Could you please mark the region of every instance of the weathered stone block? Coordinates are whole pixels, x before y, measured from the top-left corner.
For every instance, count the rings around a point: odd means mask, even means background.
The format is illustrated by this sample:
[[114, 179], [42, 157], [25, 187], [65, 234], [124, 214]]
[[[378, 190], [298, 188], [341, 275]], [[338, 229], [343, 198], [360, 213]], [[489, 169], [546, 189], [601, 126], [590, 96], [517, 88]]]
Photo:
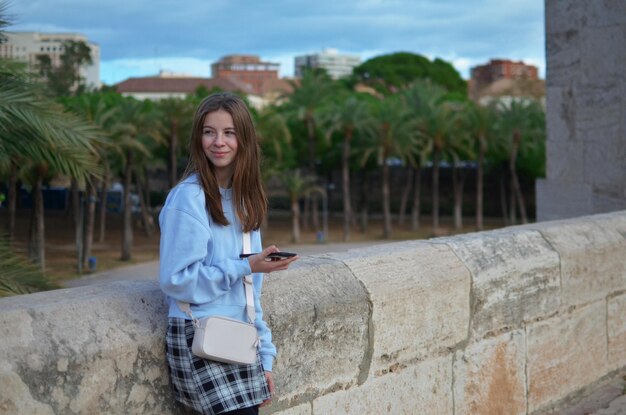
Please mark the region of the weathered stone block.
[[366, 384], [320, 397], [313, 402], [313, 414], [317, 415], [338, 414], [346, 415], [381, 414], [401, 415], [406, 414], [418, 414], [447, 415], [453, 413], [451, 355], [440, 358], [435, 358], [401, 370], [368, 380]]
[[373, 375], [383, 374], [408, 361], [426, 356], [433, 352], [450, 347], [466, 339], [469, 322], [469, 272], [446, 245], [413, 241], [386, 244], [332, 256], [344, 262], [363, 283], [368, 293], [373, 308], [372, 321], [372, 361], [369, 373]]
[[[617, 156], [620, 152], [618, 146], [610, 147], [610, 136], [606, 136], [607, 141], [603, 147], [586, 144], [585, 159], [585, 170], [589, 176], [588, 183], [592, 184], [595, 193], [599, 193], [618, 198], [621, 196], [621, 191], [624, 186], [624, 182], [626, 178], [626, 167], [623, 159], [619, 160]], [[597, 211], [596, 213], [605, 213]]]
[[622, 368], [626, 366], [626, 295], [624, 295], [608, 299], [608, 318], [607, 322], [608, 338], [608, 358], [609, 370], [613, 370]]
[[272, 412], [273, 408], [270, 406], [265, 408], [261, 408], [259, 413], [262, 415], [270, 413], [278, 415], [312, 415], [312, 405], [309, 403], [293, 407], [288, 409], [282, 410], [276, 412]]
[[546, 165], [547, 171], [547, 175], [552, 181], [557, 182], [575, 184], [581, 183], [586, 181], [586, 179], [584, 143], [576, 141], [554, 141], [548, 140], [546, 143], [546, 150], [560, 155], [558, 158], [554, 158]]
[[569, 87], [578, 83], [582, 77], [581, 72], [581, 64], [582, 60], [581, 51], [581, 37], [579, 29], [569, 28], [561, 32], [558, 32], [546, 37], [546, 72], [547, 76], [546, 85], [550, 87], [558, 86], [563, 87]]
[[553, 402], [557, 402], [573, 392], [597, 380], [607, 372], [607, 363], [606, 302], [601, 300], [566, 314], [557, 316], [528, 326], [526, 330], [527, 348], [528, 412], [532, 413]]
[[579, 29], [587, 25], [587, 11], [584, 3], [578, 0], [561, 0], [557, 1], [545, 1], [546, 29], [546, 39], [551, 37], [556, 33], [574, 29]]
[[626, 52], [626, 32], [622, 26], [616, 25], [607, 26], [603, 25], [585, 28], [581, 33], [581, 53], [583, 57], [581, 64], [581, 72], [584, 84], [593, 87], [617, 87], [621, 78], [621, 71], [617, 70], [624, 62], [624, 55]]
[[584, 12], [588, 19], [588, 24], [593, 27], [598, 26], [626, 25], [626, 2], [619, 0], [602, 0], [604, 1], [581, 2], [580, 4], [584, 6]]
[[[52, 402], [44, 403], [34, 398], [29, 385], [25, 383], [19, 375], [13, 372], [11, 367], [5, 362], [0, 362], [0, 413], [5, 414], [22, 414], [45, 415], [52, 415], [56, 413], [53, 408], [58, 406]], [[57, 398], [66, 408], [68, 398], [61, 392], [60, 396], [51, 396], [51, 398]], [[55, 391], [60, 389], [55, 387]]]
[[163, 297], [156, 283], [133, 281], [12, 297], [0, 300], [0, 353], [3, 357], [0, 367], [0, 408], [16, 409], [14, 413], [46, 413], [49, 409], [54, 413], [117, 413], [139, 414], [169, 411], [174, 403], [169, 389], [163, 342], [167, 318]]
[[345, 265], [335, 260], [308, 257], [298, 260], [289, 270], [270, 274], [265, 279], [263, 305], [268, 323], [272, 330], [278, 354], [274, 369], [280, 401], [295, 399], [304, 394], [317, 393], [336, 387], [346, 387], [357, 382], [360, 372], [366, 377], [369, 363], [367, 351], [368, 347], [370, 304], [363, 286]]
[[537, 231], [519, 229], [476, 233], [435, 240], [447, 244], [461, 260], [470, 271], [472, 276], [472, 337], [480, 337], [488, 332], [507, 327], [520, 327], [523, 322], [552, 314], [559, 309], [559, 256]]
[[536, 183], [536, 188], [537, 220], [540, 222], [566, 218], [570, 218], [585, 215], [592, 211], [592, 190], [590, 185], [582, 183], [570, 183], [553, 180], [545, 180], [539, 179]]
[[525, 353], [526, 355], [524, 331], [513, 331], [497, 337], [486, 339], [478, 343], [469, 344], [464, 351], [457, 351], [453, 367], [454, 379], [454, 393], [455, 409], [454, 414], [458, 415], [471, 414], [492, 415], [509, 414], [526, 414], [527, 404], [526, 400]]
[[619, 131], [621, 120], [622, 104], [624, 99], [621, 95], [621, 91], [615, 83], [601, 87], [578, 87], [576, 91], [575, 112], [576, 116], [575, 120], [576, 136], [579, 141], [583, 141], [589, 146], [584, 149], [588, 152], [591, 147], [596, 146], [605, 148], [611, 152], [616, 152], [622, 143], [624, 134]]
[[[594, 212], [612, 212], [623, 208], [626, 197], [622, 196], [622, 194], [626, 195], [615, 183], [604, 185], [594, 185], [593, 188], [593, 201], [592, 201]], [[626, 184], [626, 180], [622, 183]]]
[[[546, 119], [547, 137], [548, 135], [547, 146], [547, 151], [551, 152], [550, 144], [562, 145], [566, 143], [569, 145], [577, 141], [575, 123], [576, 99], [571, 86], [551, 86], [547, 88], [546, 99], [547, 113], [552, 115]], [[553, 178], [549, 170], [548, 177]], [[582, 153], [579, 157], [582, 163]], [[548, 159], [547, 163], [554, 160]], [[559, 177], [558, 174], [555, 178]]]
[[[591, 220], [603, 229], [607, 229], [609, 231], [614, 231], [618, 233], [626, 240], [626, 210], [622, 210], [604, 214], [594, 215], [588, 218]], [[626, 280], [626, 276], [624, 276], [625, 281]]]
[[542, 227], [538, 230], [554, 249], [559, 253], [561, 261], [561, 277], [562, 303], [564, 307], [569, 305], [582, 304], [599, 299], [604, 299], [606, 295], [624, 286], [626, 268], [626, 240], [615, 230], [599, 227], [591, 218], [587, 217], [574, 221], [553, 222]]

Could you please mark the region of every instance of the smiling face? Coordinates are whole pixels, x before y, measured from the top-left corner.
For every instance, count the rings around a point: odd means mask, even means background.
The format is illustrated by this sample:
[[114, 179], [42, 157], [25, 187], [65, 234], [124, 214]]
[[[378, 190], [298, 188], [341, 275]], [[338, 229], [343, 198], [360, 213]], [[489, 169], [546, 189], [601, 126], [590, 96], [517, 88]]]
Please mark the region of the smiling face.
[[235, 165], [235, 159], [238, 147], [238, 141], [232, 117], [229, 113], [223, 110], [219, 110], [213, 112], [207, 113], [202, 129], [202, 146], [204, 153], [211, 164], [213, 164], [219, 185], [223, 188], [229, 188], [234, 171]]

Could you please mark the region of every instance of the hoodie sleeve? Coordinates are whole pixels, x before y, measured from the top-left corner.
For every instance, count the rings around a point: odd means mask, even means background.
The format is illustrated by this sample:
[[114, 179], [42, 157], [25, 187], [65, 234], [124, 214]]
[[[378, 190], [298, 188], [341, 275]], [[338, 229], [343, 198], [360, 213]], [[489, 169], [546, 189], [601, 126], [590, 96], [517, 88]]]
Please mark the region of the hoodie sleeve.
[[[270, 329], [265, 321], [260, 299], [262, 294], [263, 274], [259, 273], [253, 274], [254, 296], [256, 315], [255, 325], [261, 341], [260, 351], [261, 361], [265, 371], [273, 371], [273, 362], [277, 353], [276, 348], [272, 341], [272, 334]], [[255, 232], [254, 235], [257, 246], [261, 247], [260, 232]]]
[[[205, 265], [212, 236], [211, 230], [202, 218], [202, 214], [207, 215], [202, 203], [198, 209], [198, 201], [187, 200], [185, 210], [178, 207], [176, 203], [166, 204], [159, 217], [161, 229], [160, 256], [160, 286], [165, 294], [175, 299], [193, 304], [203, 304], [214, 300], [230, 291], [234, 283], [241, 282], [241, 278], [251, 272], [247, 259], [225, 259], [210, 265]], [[180, 195], [174, 195], [174, 198], [180, 199]], [[194, 204], [199, 212], [193, 210]], [[209, 257], [208, 263], [212, 262]]]

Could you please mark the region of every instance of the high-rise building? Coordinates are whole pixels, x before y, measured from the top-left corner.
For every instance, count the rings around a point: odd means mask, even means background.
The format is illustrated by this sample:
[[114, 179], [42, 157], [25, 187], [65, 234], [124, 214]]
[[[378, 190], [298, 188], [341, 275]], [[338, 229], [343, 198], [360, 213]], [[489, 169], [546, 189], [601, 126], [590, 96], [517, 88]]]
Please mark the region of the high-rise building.
[[46, 55], [50, 57], [52, 65], [56, 66], [60, 65], [60, 59], [64, 49], [63, 43], [67, 41], [83, 41], [90, 47], [92, 63], [84, 66], [80, 68], [80, 74], [85, 80], [85, 84], [91, 88], [100, 88], [101, 84], [100, 79], [100, 50], [99, 45], [88, 41], [87, 37], [83, 35], [75, 33], [51, 33], [29, 32], [6, 32], [6, 39], [0, 41], [0, 58], [12, 59], [26, 63], [28, 67], [34, 70], [38, 62], [37, 55]]
[[295, 59], [295, 77], [301, 77], [306, 69], [317, 68], [321, 68], [325, 69], [331, 78], [336, 79], [351, 75], [354, 67], [358, 66], [361, 62], [360, 57], [351, 55], [340, 54], [336, 49], [324, 49], [321, 53], [308, 55], [298, 56]]
[[211, 65], [212, 77], [217, 79], [224, 78], [234, 81], [238, 83], [247, 85], [247, 90], [243, 92], [259, 95], [263, 92], [264, 84], [278, 79], [280, 63], [262, 62], [258, 56], [254, 55], [229, 55], [223, 57], [218, 61]]

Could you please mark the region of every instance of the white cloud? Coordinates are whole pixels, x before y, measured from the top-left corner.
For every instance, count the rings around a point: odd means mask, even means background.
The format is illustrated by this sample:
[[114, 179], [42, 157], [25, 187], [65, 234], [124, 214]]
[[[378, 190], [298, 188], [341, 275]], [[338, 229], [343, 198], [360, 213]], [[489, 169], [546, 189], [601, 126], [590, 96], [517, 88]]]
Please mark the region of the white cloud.
[[464, 79], [469, 79], [470, 75], [470, 71], [471, 67], [476, 66], [476, 63], [473, 63], [471, 59], [463, 57], [453, 59], [451, 63]]
[[[210, 60], [236, 53], [258, 54], [262, 59], [281, 63], [281, 76], [293, 75], [293, 60], [296, 55], [318, 52], [325, 47], [338, 48], [341, 52], [360, 55], [363, 60], [379, 55], [403, 51], [441, 58], [453, 63], [465, 78], [469, 75], [469, 68], [493, 58], [523, 59], [537, 65], [545, 74], [543, 2], [523, 0], [477, 0], [470, 2], [463, 0], [371, 0], [296, 2], [285, 0], [276, 0], [243, 7], [237, 2], [222, 0], [189, 0], [182, 2], [167, 0], [102, 1], [88, 0], [62, 0], [18, 1], [8, 11], [16, 15], [16, 26], [9, 29], [55, 32], [80, 32], [101, 47], [103, 81], [110, 83], [126, 76], [144, 76], [157, 73], [161, 69], [191, 71], [203, 76], [210, 76]], [[167, 56], [179, 56], [185, 58], [171, 60]]]

